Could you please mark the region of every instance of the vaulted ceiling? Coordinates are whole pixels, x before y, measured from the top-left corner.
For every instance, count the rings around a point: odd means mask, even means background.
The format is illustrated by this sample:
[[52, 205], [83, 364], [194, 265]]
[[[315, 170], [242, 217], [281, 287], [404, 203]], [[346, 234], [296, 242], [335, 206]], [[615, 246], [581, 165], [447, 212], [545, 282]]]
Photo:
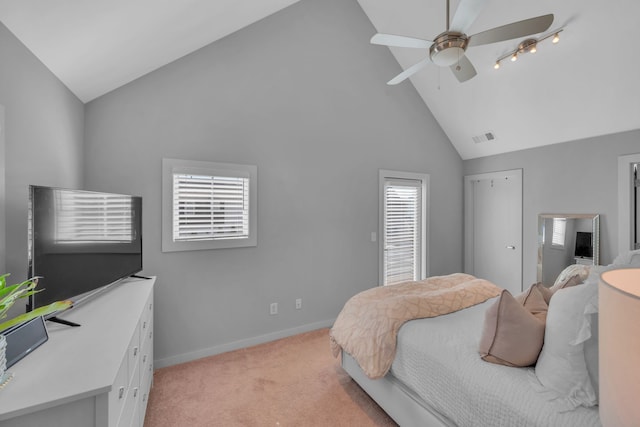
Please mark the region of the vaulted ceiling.
[[[463, 83], [458, 82], [449, 69], [430, 64], [401, 84], [414, 86], [463, 158], [468, 159], [640, 128], [640, 51], [634, 44], [637, 19], [640, 14], [640, 3], [636, 0], [536, 0], [488, 0], [468, 32], [469, 36], [490, 28], [553, 12], [555, 19], [549, 30], [537, 36], [542, 36], [562, 27], [561, 42], [554, 44], [548, 39], [540, 43], [537, 53], [521, 55], [517, 62], [504, 61], [499, 70], [493, 68], [497, 59], [514, 50], [523, 39], [519, 39], [469, 48], [466, 54], [477, 70], [477, 77]], [[187, 0], [159, 2], [155, 0], [0, 0], [0, 20], [63, 82], [85, 103], [298, 1], [294, 0]], [[446, 29], [446, 0], [357, 0], [377, 31], [431, 40]], [[402, 70], [428, 56], [427, 49], [390, 48]], [[496, 138], [475, 143], [473, 138], [491, 132]], [[455, 13], [459, 0], [451, 0], [451, 16]]]

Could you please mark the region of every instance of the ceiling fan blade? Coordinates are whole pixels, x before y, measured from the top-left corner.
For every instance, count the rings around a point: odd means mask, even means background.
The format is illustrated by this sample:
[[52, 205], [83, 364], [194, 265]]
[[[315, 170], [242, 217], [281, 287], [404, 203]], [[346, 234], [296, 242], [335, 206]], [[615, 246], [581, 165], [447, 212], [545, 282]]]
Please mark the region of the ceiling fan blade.
[[460, 82], [464, 82], [474, 77], [477, 73], [473, 65], [470, 61], [465, 55], [461, 57], [457, 63], [450, 66], [450, 68], [458, 80]]
[[516, 22], [484, 31], [470, 36], [468, 46], [474, 46], [488, 44], [522, 37], [546, 31], [551, 25], [554, 18], [554, 14], [548, 14]]
[[395, 35], [378, 33], [373, 36], [370, 41], [373, 44], [381, 45], [398, 47], [417, 48], [429, 48], [434, 42], [410, 37]]
[[403, 81], [411, 76], [420, 70], [430, 62], [431, 62], [429, 57], [424, 59], [408, 68], [388, 82], [386, 83], [389, 85], [395, 85]]
[[476, 19], [479, 14], [485, 6], [488, 0], [462, 0], [459, 4], [451, 23], [450, 30], [459, 32], [466, 33]]

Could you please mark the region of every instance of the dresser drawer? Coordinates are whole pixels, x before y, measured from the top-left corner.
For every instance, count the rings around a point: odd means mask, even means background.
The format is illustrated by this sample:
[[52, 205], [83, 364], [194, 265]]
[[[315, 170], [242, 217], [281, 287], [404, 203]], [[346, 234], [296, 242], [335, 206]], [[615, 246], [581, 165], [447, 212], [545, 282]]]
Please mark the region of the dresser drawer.
[[153, 295], [151, 295], [145, 306], [144, 312], [141, 317], [140, 326], [141, 345], [144, 349], [145, 343], [144, 341], [146, 336], [147, 341], [150, 337], [149, 333], [152, 329], [153, 317]]
[[149, 344], [153, 342], [153, 317], [147, 320], [141, 321], [140, 340], [140, 346], [143, 352], [146, 350]]
[[134, 385], [127, 391], [126, 398], [122, 413], [118, 423], [118, 427], [123, 427], [138, 426], [138, 422], [135, 418], [135, 414], [138, 413], [136, 409], [138, 405], [138, 401], [140, 400], [140, 390], [138, 385]]
[[114, 383], [108, 397], [108, 422], [109, 426], [115, 426], [120, 417], [125, 402], [129, 384], [128, 377], [128, 359], [124, 358], [118, 372]]
[[141, 324], [139, 323], [135, 330], [135, 331], [128, 348], [128, 374], [129, 382], [137, 383], [139, 381], [133, 376], [138, 374], [136, 368], [139, 364], [140, 356], [141, 358], [140, 335], [140, 328]]
[[146, 363], [142, 366], [141, 373], [141, 389], [142, 397], [139, 403], [140, 411], [140, 425], [143, 425], [147, 406], [149, 398], [150, 390], [153, 380], [153, 345], [148, 346], [150, 350], [147, 357]]

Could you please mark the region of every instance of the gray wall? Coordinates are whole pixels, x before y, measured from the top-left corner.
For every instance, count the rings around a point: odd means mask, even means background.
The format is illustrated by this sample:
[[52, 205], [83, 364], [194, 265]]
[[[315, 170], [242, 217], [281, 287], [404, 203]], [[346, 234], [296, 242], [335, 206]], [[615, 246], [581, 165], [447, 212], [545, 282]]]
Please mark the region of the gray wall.
[[[431, 245], [429, 255], [431, 274], [444, 274], [462, 270], [462, 161], [411, 84], [389, 87], [384, 83], [402, 70], [387, 49], [369, 45], [368, 41], [375, 30], [355, 0], [303, 1], [89, 103], [86, 107], [85, 177], [87, 189], [131, 193], [144, 196], [144, 273], [158, 276], [156, 295], [156, 358], [162, 366], [311, 328], [329, 325], [349, 297], [378, 283], [377, 244], [370, 241], [370, 233], [378, 229], [378, 169], [390, 169], [431, 174]], [[161, 253], [161, 158], [256, 164], [258, 168], [258, 246], [254, 248]], [[269, 316], [270, 302], [279, 302], [279, 315]], [[294, 299], [303, 297], [303, 310], [295, 310]]]
[[0, 172], [4, 171], [5, 199], [0, 198], [0, 212], [4, 212], [5, 222], [6, 250], [5, 271], [11, 273], [11, 282], [23, 281], [27, 275], [27, 216], [28, 184], [36, 184], [67, 187], [81, 187], [83, 175], [82, 160], [84, 121], [84, 108], [82, 103], [0, 22], [0, 104], [5, 108], [5, 140], [4, 155], [0, 157]]
[[617, 172], [619, 156], [640, 152], [640, 129], [616, 134], [597, 137], [499, 155], [464, 161], [464, 175], [523, 168], [523, 276], [525, 288], [536, 281], [537, 244], [537, 216], [541, 213], [591, 213], [600, 214], [601, 264], [610, 264], [618, 253], [618, 183]]

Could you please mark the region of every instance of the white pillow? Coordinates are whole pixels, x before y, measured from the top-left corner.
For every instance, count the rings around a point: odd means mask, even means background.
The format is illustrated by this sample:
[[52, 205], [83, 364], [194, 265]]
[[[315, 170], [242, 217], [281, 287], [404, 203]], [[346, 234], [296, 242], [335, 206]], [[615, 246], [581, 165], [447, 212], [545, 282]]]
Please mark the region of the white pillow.
[[592, 315], [597, 312], [597, 286], [590, 284], [576, 286], [558, 290], [551, 299], [547, 316], [544, 343], [535, 368], [535, 374], [540, 384], [551, 394], [561, 410], [571, 410], [579, 406], [589, 407], [597, 404], [597, 397], [587, 367], [585, 356], [585, 342], [592, 338], [591, 329]]
[[564, 288], [564, 284], [575, 275], [580, 275], [580, 283], [584, 281], [588, 276], [592, 267], [591, 265], [576, 264], [572, 264], [563, 269], [563, 270], [558, 276], [552, 286], [553, 290]]
[[635, 250], [633, 251], [629, 251], [620, 253], [613, 261], [612, 265], [640, 265], [640, 250]]

